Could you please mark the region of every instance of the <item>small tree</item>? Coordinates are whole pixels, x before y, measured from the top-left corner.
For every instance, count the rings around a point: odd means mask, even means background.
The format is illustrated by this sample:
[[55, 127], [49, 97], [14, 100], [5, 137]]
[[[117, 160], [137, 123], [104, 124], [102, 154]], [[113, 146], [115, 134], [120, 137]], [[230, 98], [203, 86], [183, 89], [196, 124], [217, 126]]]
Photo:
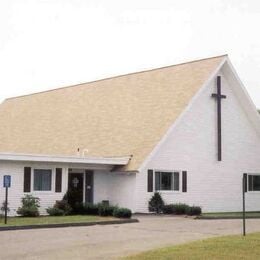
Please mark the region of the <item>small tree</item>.
[[149, 206], [148, 208], [150, 212], [156, 212], [157, 214], [162, 212], [164, 204], [164, 202], [159, 192], [155, 192], [153, 196], [152, 197], [149, 202]]
[[39, 209], [40, 205], [39, 201], [40, 199], [31, 195], [25, 195], [25, 197], [23, 197], [21, 201], [22, 201], [22, 206], [18, 208], [17, 213], [25, 217], [34, 217], [39, 216]]
[[2, 205], [0, 209], [2, 212], [3, 215], [5, 213], [5, 209], [6, 209], [8, 213], [10, 210], [10, 208], [8, 206], [9, 203], [7, 202], [6, 204], [6, 201], [3, 201]]

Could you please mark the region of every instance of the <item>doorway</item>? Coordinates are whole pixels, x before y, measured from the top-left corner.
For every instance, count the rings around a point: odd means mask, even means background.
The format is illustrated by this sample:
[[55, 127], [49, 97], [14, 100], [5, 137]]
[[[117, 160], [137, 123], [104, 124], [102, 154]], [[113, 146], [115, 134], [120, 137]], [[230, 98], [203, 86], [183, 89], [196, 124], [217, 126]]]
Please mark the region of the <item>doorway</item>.
[[69, 173], [68, 180], [68, 201], [71, 206], [72, 204], [72, 206], [83, 202], [83, 177], [84, 177], [82, 173]]
[[84, 170], [70, 169], [70, 171], [68, 177], [68, 200], [71, 205], [73, 205], [85, 202], [86, 203], [93, 203], [94, 185], [94, 175], [93, 171], [89, 170]]

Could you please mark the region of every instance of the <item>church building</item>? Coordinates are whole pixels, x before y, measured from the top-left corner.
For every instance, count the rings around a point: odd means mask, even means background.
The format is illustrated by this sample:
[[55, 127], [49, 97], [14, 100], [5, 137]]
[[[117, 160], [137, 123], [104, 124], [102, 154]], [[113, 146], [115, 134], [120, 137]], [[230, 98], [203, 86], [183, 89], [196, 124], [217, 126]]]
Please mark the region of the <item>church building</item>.
[[[260, 211], [260, 118], [258, 112], [233, 67], [227, 55], [224, 55], [161, 68], [118, 76], [87, 83], [6, 99], [0, 106], [0, 181], [6, 175], [11, 175], [11, 186], [9, 190], [9, 199], [10, 215], [15, 215], [24, 195], [31, 194], [40, 198], [41, 213], [46, 214], [45, 210], [63, 197], [68, 190], [77, 190], [78, 202], [96, 203], [105, 201], [112, 205], [129, 208], [134, 212], [147, 213], [149, 200], [155, 191], [159, 191], [166, 203], [183, 203], [200, 206], [203, 212], [233, 212], [242, 210], [242, 174], [247, 173], [246, 196], [246, 211]], [[4, 201], [5, 191], [2, 185], [0, 189], [0, 198]]]

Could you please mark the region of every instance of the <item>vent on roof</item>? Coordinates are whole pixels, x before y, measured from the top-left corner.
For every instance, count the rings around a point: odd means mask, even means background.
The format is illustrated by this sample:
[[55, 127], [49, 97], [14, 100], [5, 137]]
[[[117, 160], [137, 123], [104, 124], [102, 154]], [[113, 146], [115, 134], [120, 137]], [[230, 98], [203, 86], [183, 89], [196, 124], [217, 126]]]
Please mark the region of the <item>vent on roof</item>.
[[86, 148], [85, 147], [82, 151], [82, 152], [81, 156], [83, 157], [87, 156], [85, 155], [88, 154], [89, 150]]
[[86, 153], [87, 155], [89, 151], [87, 148], [82, 149], [82, 152], [81, 150], [80, 152], [81, 149], [79, 148], [77, 148], [77, 156], [80, 157], [86, 157]]

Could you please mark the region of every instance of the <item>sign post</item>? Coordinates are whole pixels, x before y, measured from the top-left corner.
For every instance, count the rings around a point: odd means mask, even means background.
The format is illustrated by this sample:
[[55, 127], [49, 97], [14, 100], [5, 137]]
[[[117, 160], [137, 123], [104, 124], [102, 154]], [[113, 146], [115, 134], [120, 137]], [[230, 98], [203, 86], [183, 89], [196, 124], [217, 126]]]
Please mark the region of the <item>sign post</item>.
[[243, 175], [242, 186], [242, 191], [243, 195], [242, 193], [243, 207], [243, 236], [246, 236], [246, 223], [245, 218], [246, 220], [245, 215], [245, 193], [247, 190], [247, 174], [244, 173]]
[[5, 224], [7, 224], [7, 217], [8, 201], [8, 188], [11, 187], [11, 176], [9, 175], [4, 175], [3, 184], [3, 188], [4, 186], [6, 190], [5, 195], [5, 208], [4, 206], [5, 212]]

